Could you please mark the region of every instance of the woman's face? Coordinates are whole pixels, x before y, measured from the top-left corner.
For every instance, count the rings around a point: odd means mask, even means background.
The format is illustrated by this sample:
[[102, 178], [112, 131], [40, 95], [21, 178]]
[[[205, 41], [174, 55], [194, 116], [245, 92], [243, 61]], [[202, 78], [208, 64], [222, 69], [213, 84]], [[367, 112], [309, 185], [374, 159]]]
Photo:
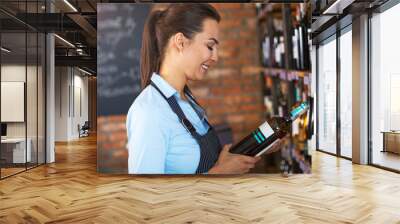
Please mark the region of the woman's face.
[[208, 70], [217, 62], [218, 58], [218, 35], [219, 31], [218, 22], [212, 19], [207, 19], [203, 21], [203, 31], [195, 35], [189, 42], [186, 48], [184, 48], [182, 60], [184, 72], [187, 79], [192, 80], [202, 80], [205, 76]]

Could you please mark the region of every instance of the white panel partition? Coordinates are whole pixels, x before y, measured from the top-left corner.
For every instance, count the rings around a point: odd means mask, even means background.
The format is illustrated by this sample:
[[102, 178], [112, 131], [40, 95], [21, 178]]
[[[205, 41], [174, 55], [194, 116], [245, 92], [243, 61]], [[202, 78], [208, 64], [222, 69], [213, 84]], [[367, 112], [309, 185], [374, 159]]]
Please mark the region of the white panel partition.
[[336, 119], [337, 116], [336, 111], [336, 99], [337, 95], [336, 86], [337, 81], [336, 76], [336, 37], [324, 44], [321, 44], [318, 49], [318, 97], [317, 102], [318, 110], [318, 147], [320, 150], [335, 154], [337, 146], [336, 137], [337, 128]]
[[24, 122], [24, 98], [25, 100], [24, 82], [1, 82], [1, 122]]

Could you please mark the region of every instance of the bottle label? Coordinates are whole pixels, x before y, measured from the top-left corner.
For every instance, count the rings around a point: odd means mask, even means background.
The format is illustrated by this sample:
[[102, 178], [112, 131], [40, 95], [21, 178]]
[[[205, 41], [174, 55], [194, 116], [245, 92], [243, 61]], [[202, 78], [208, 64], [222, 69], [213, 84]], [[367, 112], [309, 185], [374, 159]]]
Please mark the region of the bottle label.
[[291, 118], [291, 120], [295, 120], [298, 116], [305, 112], [306, 109], [308, 109], [308, 104], [306, 103], [302, 103], [301, 105], [294, 109], [290, 112]]
[[264, 122], [259, 128], [259, 129], [261, 132], [264, 138], [265, 139], [266, 139], [273, 134], [274, 134], [274, 132], [270, 125], [269, 126], [268, 122]]
[[258, 144], [261, 144], [263, 140], [260, 138], [258, 133], [260, 132], [256, 131], [255, 131], [251, 134], [253, 134], [253, 138], [256, 140]]

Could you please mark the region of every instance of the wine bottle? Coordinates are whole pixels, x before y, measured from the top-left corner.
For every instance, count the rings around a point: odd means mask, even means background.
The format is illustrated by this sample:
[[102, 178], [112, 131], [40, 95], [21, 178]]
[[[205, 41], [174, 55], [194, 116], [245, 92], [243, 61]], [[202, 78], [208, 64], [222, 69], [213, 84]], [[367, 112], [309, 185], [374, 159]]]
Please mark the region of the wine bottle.
[[270, 59], [270, 41], [268, 36], [266, 34], [264, 41], [262, 43], [262, 62], [265, 67], [271, 66], [270, 65], [269, 63]]
[[265, 122], [261, 125], [254, 131], [239, 142], [231, 147], [230, 152], [233, 153], [246, 155], [251, 156], [258, 156], [262, 154], [271, 149], [274, 144], [280, 139], [286, 136], [286, 134], [290, 132], [291, 126], [293, 121], [306, 112], [309, 107], [308, 102], [304, 102], [291, 111], [289, 116], [283, 117], [275, 117]]

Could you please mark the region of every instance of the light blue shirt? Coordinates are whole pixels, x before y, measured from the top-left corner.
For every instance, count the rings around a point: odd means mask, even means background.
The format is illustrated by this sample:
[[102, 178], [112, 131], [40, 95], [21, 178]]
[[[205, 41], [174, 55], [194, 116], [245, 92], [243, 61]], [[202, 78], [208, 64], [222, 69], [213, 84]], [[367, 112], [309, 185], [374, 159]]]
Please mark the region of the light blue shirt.
[[[176, 114], [174, 113], [166, 100], [153, 86], [149, 85], [140, 93], [131, 106], [128, 112], [126, 125], [128, 137], [128, 149], [129, 153], [128, 164], [128, 172], [132, 174], [194, 174], [199, 164], [200, 156], [200, 147], [196, 141], [180, 122]], [[168, 98], [173, 95], [187, 118], [192, 124], [200, 135], [204, 135], [208, 130], [209, 127], [205, 120], [204, 112], [199, 106], [195, 107], [198, 113], [202, 114], [202, 120], [198, 115], [189, 102], [181, 99], [178, 92], [158, 74], [153, 73], [151, 79], [164, 94]]]

